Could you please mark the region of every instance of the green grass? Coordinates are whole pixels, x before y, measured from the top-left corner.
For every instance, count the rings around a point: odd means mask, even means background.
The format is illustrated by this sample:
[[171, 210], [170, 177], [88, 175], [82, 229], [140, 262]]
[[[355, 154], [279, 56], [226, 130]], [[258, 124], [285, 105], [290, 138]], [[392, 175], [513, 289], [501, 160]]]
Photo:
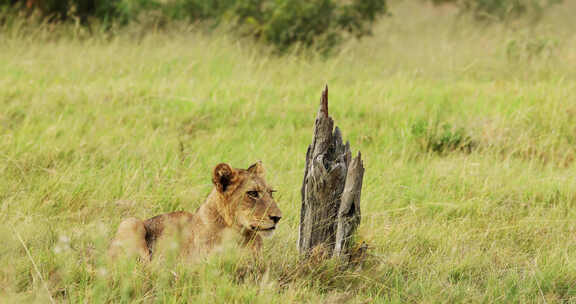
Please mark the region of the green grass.
[[[555, 9], [537, 26], [479, 26], [453, 15], [449, 8], [435, 9], [406, 2], [392, 7], [394, 16], [380, 22], [373, 37], [345, 45], [340, 53], [328, 59], [303, 55], [273, 56], [266, 50], [223, 34], [208, 36], [187, 30], [143, 34], [135, 27], [112, 37], [100, 32], [89, 36], [76, 28], [2, 28], [0, 49], [0, 302], [130, 302], [281, 303], [290, 302], [500, 302], [511, 303], [576, 301], [576, 39], [571, 2]], [[254, 263], [237, 254], [235, 247], [196, 266], [170, 261], [150, 265], [112, 265], [105, 261], [106, 248], [118, 223], [129, 215], [144, 218], [175, 210], [194, 210], [211, 190], [210, 170], [221, 161], [243, 168], [260, 159], [267, 168], [269, 182], [276, 187], [284, 217], [276, 236], [264, 245], [265, 262]], [[301, 184], [306, 148], [310, 142], [321, 89], [326, 82], [330, 87], [330, 112], [355, 150], [361, 150], [366, 164], [359, 238], [370, 244], [370, 258], [359, 268], [341, 272], [333, 262], [301, 266], [296, 247]], [[470, 150], [448, 144], [440, 152], [426, 148], [425, 142], [453, 142], [455, 135], [472, 143]]]

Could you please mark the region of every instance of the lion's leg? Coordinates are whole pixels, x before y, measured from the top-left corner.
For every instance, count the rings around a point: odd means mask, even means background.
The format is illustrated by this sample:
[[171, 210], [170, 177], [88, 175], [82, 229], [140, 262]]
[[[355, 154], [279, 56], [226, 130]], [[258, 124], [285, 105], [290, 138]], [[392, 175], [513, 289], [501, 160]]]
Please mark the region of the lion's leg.
[[113, 240], [109, 250], [109, 255], [114, 258], [121, 254], [132, 256], [139, 256], [141, 260], [146, 262], [150, 261], [150, 256], [146, 241], [146, 229], [142, 220], [135, 218], [128, 218], [120, 223], [115, 237]]

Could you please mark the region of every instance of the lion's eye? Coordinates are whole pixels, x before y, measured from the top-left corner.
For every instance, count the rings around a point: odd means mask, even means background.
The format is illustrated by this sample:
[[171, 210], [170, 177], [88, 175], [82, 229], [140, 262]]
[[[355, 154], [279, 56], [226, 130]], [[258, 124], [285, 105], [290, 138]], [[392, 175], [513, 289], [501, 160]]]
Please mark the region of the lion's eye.
[[258, 191], [249, 191], [247, 192], [248, 196], [250, 196], [252, 198], [259, 198], [260, 195]]

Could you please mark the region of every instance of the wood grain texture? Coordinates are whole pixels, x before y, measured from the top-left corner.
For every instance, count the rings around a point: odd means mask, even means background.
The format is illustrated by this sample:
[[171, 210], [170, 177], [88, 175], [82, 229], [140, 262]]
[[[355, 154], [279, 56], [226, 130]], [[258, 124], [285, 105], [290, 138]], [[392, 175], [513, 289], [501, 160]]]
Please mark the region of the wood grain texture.
[[349, 142], [343, 143], [341, 132], [338, 127], [334, 127], [334, 120], [329, 116], [328, 107], [328, 88], [326, 87], [322, 93], [320, 107], [315, 122], [313, 141], [306, 152], [306, 167], [301, 191], [302, 199], [299, 236], [298, 244], [300, 253], [307, 255], [316, 247], [322, 245], [326, 251], [327, 256], [346, 256], [352, 238], [360, 221], [360, 199], [364, 169], [360, 153], [352, 160]]

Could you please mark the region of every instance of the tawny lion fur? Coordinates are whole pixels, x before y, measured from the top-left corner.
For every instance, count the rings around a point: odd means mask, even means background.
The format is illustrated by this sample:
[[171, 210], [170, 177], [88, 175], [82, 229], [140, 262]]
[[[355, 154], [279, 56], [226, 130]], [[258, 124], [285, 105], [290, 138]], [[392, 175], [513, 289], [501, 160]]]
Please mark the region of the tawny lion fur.
[[123, 254], [135, 255], [144, 261], [150, 261], [152, 257], [162, 253], [169, 248], [176, 248], [181, 255], [191, 258], [202, 257], [221, 245], [228, 234], [236, 235], [241, 245], [249, 247], [256, 254], [261, 251], [262, 237], [272, 235], [282, 214], [272, 196], [273, 191], [266, 183], [264, 177], [265, 173], [262, 164], [258, 162], [247, 169], [235, 169], [224, 163], [219, 164], [214, 168], [212, 180], [214, 187], [204, 203], [193, 213], [181, 211], [163, 214], [144, 220], [129, 218], [121, 222], [115, 237], [110, 245], [109, 254], [113, 257]]

